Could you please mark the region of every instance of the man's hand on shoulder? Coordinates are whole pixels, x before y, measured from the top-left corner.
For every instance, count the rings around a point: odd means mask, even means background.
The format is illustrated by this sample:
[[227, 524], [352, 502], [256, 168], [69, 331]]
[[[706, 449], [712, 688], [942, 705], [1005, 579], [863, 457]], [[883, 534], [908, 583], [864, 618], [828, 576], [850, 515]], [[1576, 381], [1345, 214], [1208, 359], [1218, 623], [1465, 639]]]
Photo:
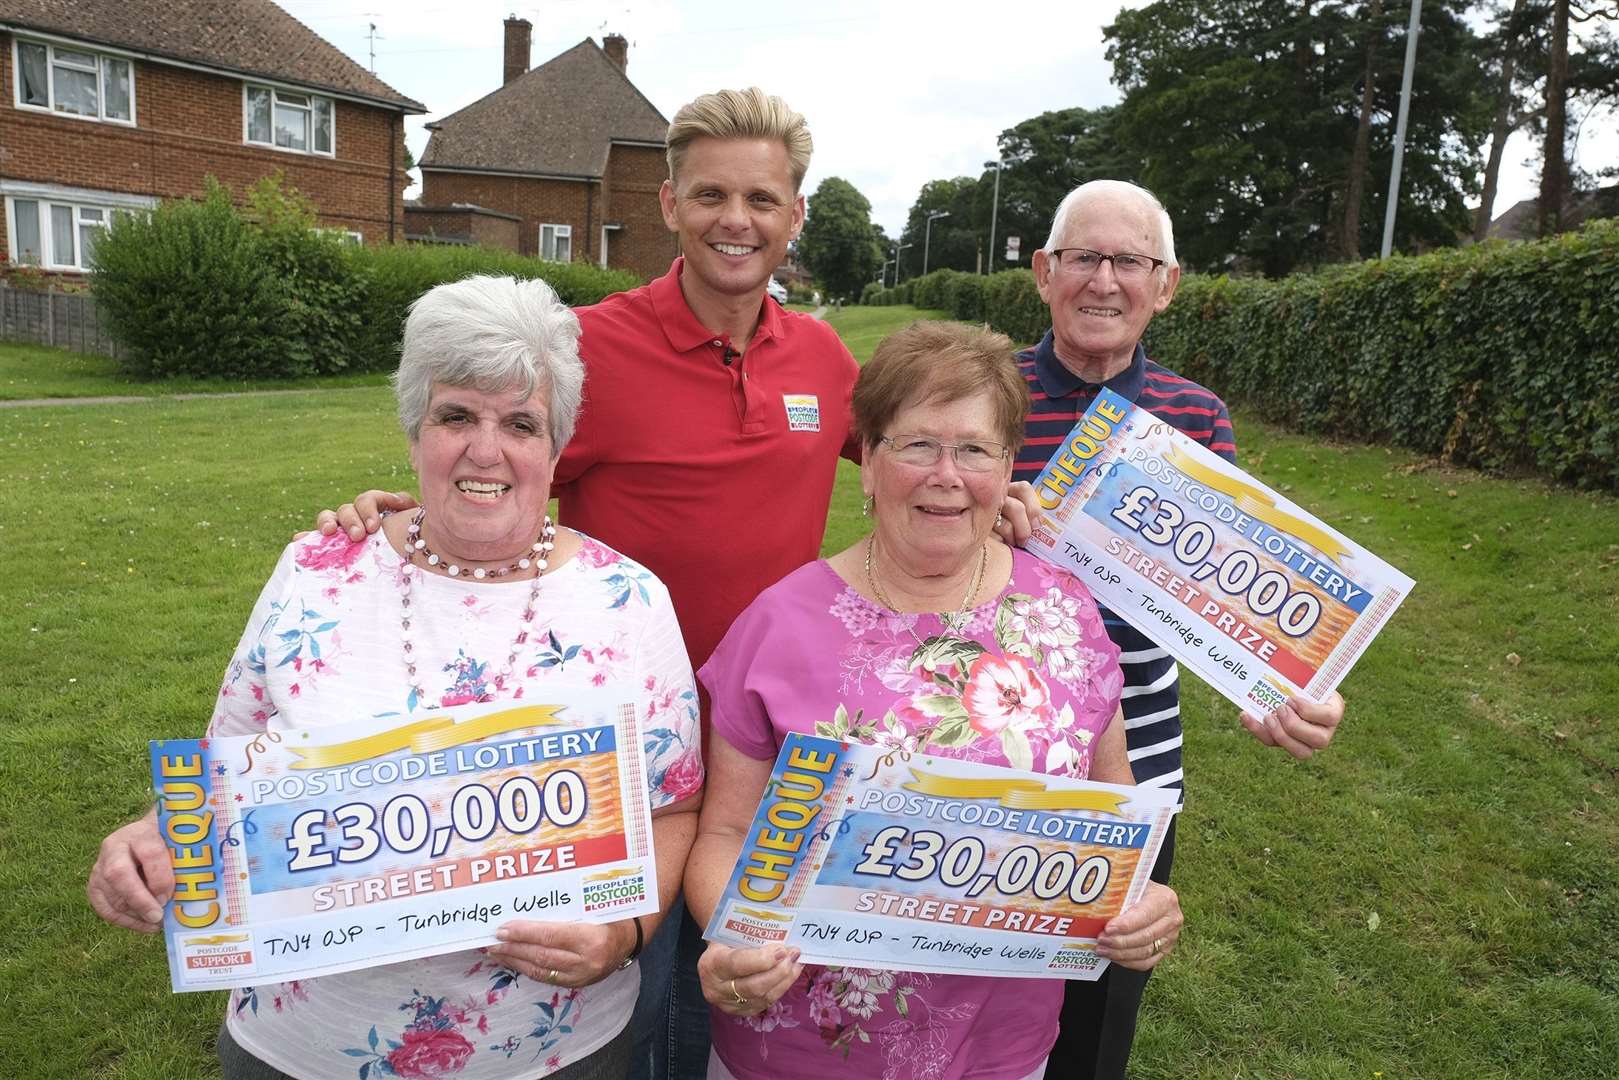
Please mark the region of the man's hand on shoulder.
[[1265, 745], [1282, 748], [1299, 760], [1307, 759], [1330, 743], [1344, 715], [1344, 700], [1334, 691], [1326, 701], [1318, 704], [1296, 696], [1290, 698], [1286, 704], [1263, 718], [1244, 711], [1241, 715], [1241, 722], [1253, 736]]
[[419, 504], [413, 495], [407, 492], [389, 492], [373, 489], [360, 494], [350, 503], [345, 503], [337, 511], [323, 510], [317, 515], [316, 526], [322, 535], [332, 535], [342, 530], [355, 542], [380, 529], [383, 512], [399, 512], [416, 508]]
[[995, 529], [996, 534], [1009, 545], [1018, 546], [1024, 544], [1032, 533], [1033, 521], [1039, 516], [1040, 508], [1032, 485], [1025, 481], [1017, 481], [1010, 484]]

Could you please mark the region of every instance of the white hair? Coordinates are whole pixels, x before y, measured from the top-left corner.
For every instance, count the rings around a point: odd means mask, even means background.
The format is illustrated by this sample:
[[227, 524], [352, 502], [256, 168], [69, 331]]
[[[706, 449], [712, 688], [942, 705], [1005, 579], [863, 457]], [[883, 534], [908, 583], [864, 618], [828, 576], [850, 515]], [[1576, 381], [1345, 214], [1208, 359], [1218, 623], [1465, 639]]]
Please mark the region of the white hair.
[[412, 304], [405, 325], [400, 366], [393, 378], [400, 424], [412, 443], [417, 442], [435, 384], [474, 388], [487, 393], [511, 392], [520, 401], [543, 389], [548, 390], [548, 423], [553, 455], [559, 455], [573, 434], [582, 395], [584, 368], [578, 355], [579, 321], [545, 281], [478, 275], [433, 287]]
[[1160, 236], [1160, 250], [1156, 257], [1163, 259], [1167, 267], [1178, 266], [1174, 248], [1172, 221], [1160, 200], [1147, 189], [1130, 182], [1110, 179], [1098, 179], [1079, 185], [1066, 195], [1055, 212], [1052, 227], [1044, 248], [1048, 254], [1057, 248], [1059, 235], [1069, 216], [1085, 203], [1101, 197], [1120, 196], [1136, 199], [1157, 216]]

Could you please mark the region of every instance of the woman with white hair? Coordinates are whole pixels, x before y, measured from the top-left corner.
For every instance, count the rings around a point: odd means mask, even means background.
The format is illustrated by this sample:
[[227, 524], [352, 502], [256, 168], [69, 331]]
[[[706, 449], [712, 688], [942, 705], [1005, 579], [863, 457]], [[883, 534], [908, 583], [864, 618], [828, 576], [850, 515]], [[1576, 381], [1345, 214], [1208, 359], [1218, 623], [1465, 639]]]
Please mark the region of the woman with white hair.
[[[400, 419], [424, 495], [419, 510], [391, 518], [365, 541], [311, 534], [287, 546], [259, 600], [225, 676], [208, 733], [223, 736], [315, 728], [368, 716], [407, 722], [438, 708], [613, 684], [635, 699], [645, 729], [659, 731], [644, 743], [662, 909], [674, 899], [694, 830], [703, 769], [691, 671], [667, 592], [644, 568], [586, 536], [554, 525], [547, 511], [553, 467], [574, 429], [584, 375], [577, 353], [579, 322], [544, 282], [482, 276], [436, 287], [416, 302], [409, 315], [395, 388]], [[302, 981], [233, 990], [218, 1047], [225, 1078], [320, 1077], [606, 1078], [625, 1074], [639, 977], [634, 958], [659, 921], [657, 914], [608, 924], [509, 922], [499, 929], [500, 945]], [[110, 923], [148, 932], [159, 930], [174, 878], [153, 811], [105, 840], [88, 886], [92, 905]]]

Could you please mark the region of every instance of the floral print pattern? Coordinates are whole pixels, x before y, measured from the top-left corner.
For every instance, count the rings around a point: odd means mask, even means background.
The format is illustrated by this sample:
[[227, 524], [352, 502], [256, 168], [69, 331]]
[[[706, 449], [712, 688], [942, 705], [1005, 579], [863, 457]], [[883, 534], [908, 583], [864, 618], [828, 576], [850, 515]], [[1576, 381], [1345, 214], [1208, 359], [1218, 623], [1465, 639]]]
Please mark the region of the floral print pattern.
[[[1089, 774], [1095, 737], [1113, 720], [1123, 680], [1094, 602], [1077, 578], [1017, 552], [1012, 580], [1001, 595], [973, 610], [954, 634], [934, 615], [897, 614], [880, 607], [843, 582], [825, 562], [807, 567], [767, 592], [744, 614], [701, 675], [715, 698], [715, 730], [756, 757], [791, 729], [868, 743], [897, 754], [925, 753], [1080, 778]], [[998, 1037], [1011, 1053], [1008, 1070], [1020, 1066], [1015, 1054], [1038, 1055], [1061, 998], [1061, 986], [1050, 980], [1007, 980], [810, 965], [786, 995], [757, 1017], [715, 1019], [715, 1038], [728, 1065], [740, 1075], [817, 1077], [824, 1068], [815, 1047], [837, 1054], [842, 1063], [831, 1074], [936, 1080], [993, 1068], [984, 1055], [966, 1049], [968, 1038]]]

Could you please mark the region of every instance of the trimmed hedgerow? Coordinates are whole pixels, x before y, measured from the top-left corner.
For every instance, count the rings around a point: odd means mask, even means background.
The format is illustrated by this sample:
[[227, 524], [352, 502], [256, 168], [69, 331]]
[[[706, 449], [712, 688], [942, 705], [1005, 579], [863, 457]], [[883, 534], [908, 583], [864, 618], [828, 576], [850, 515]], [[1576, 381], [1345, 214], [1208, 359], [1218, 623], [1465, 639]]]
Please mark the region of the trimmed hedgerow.
[[1619, 221], [1608, 219], [1576, 232], [1533, 243], [1493, 243], [1411, 257], [1366, 262], [1279, 280], [1186, 277], [1173, 303], [1149, 325], [1145, 342], [1154, 358], [1269, 420], [1299, 430], [1409, 447], [1460, 464], [1489, 468], [1524, 467], [1578, 485], [1619, 490]]
[[[1270, 421], [1298, 430], [1408, 447], [1459, 464], [1488, 468], [1525, 467], [1577, 485], [1619, 490], [1619, 220], [1604, 220], [1572, 233], [1533, 243], [1495, 243], [1340, 266], [1277, 280], [1186, 275], [1172, 304], [1150, 323], [1144, 339], [1153, 358]], [[942, 307], [961, 319], [985, 322], [1019, 342], [1038, 341], [1051, 322], [1029, 270], [1012, 270], [981, 277], [940, 270], [892, 289], [868, 288], [861, 303]]]

